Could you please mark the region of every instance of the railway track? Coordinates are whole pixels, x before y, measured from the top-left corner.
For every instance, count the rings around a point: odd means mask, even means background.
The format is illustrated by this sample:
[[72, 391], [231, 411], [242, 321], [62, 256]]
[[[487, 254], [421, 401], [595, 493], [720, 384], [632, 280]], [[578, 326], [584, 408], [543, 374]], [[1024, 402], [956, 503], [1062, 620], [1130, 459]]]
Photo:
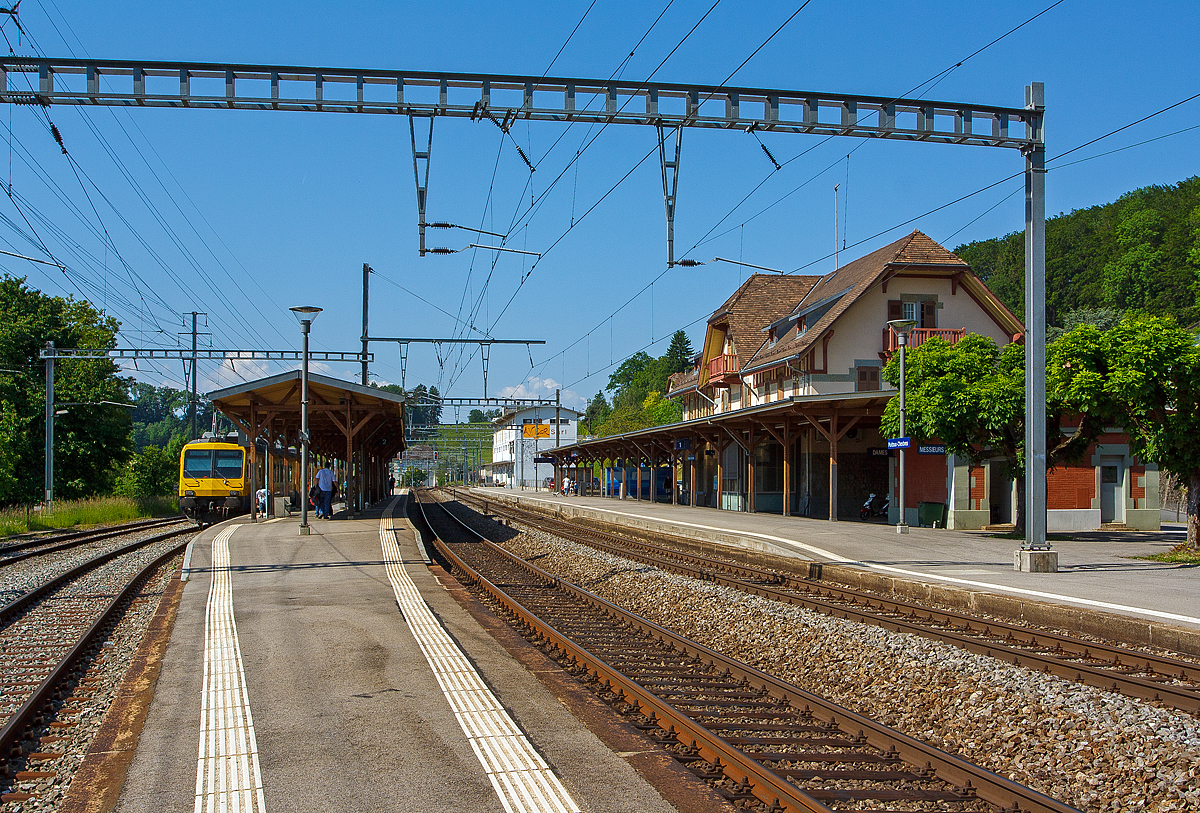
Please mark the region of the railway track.
[[1075, 809], [918, 741], [660, 627], [513, 556], [469, 528], [437, 502], [427, 516], [420, 502], [414, 499], [413, 521], [428, 528], [438, 551], [463, 578], [483, 591], [522, 633], [671, 752], [681, 762], [739, 807], [775, 813], [825, 813], [832, 810], [939, 811], [1020, 811], [1065, 813]]
[[27, 540], [0, 545], [0, 568], [40, 555], [69, 549], [98, 541], [113, 538], [133, 532], [186, 523], [193, 524], [184, 517], [172, 517], [165, 519], [155, 519], [132, 522], [113, 527], [85, 530]]
[[[8, 781], [37, 780], [55, 776], [53, 772], [37, 767], [62, 755], [53, 750], [54, 736], [35, 738], [35, 732], [48, 726], [53, 718], [77, 716], [89, 693], [85, 678], [89, 665], [101, 655], [104, 639], [146, 580], [187, 545], [174, 538], [196, 530], [188, 524], [105, 551], [56, 575], [0, 608], [0, 749], [0, 775]], [[21, 801], [29, 797], [28, 793], [4, 793], [4, 801]], [[34, 770], [21, 770], [32, 761]], [[144, 523], [133, 530], [145, 530]]]
[[834, 617], [878, 626], [891, 631], [912, 633], [1021, 666], [1194, 714], [1200, 713], [1200, 664], [1131, 648], [915, 604], [818, 581], [773, 569], [757, 567], [680, 550], [666, 541], [661, 546], [506, 505], [499, 505], [459, 492], [454, 496], [463, 504], [486, 509], [489, 515], [533, 527], [593, 548], [695, 578], [712, 581], [743, 592], [802, 607]]

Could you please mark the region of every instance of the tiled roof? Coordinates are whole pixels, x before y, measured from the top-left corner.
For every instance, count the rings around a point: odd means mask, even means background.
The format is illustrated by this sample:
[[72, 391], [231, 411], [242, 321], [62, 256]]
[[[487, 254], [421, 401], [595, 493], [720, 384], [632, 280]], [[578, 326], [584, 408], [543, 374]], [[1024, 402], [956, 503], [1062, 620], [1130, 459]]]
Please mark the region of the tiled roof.
[[669, 377], [668, 396], [685, 389], [690, 389], [698, 383], [700, 372], [700, 368], [697, 366], [690, 370], [673, 374]]
[[710, 326], [728, 322], [729, 336], [735, 343], [740, 369], [764, 343], [766, 337], [762, 332], [763, 328], [788, 315], [818, 281], [820, 277], [755, 273], [750, 276], [709, 319]]
[[937, 266], [947, 270], [948, 265], [969, 272], [969, 266], [960, 258], [921, 232], [914, 230], [911, 234], [843, 266], [835, 272], [823, 277], [813, 286], [804, 300], [788, 313], [796, 313], [813, 304], [843, 291], [847, 292], [820, 319], [800, 335], [795, 325], [771, 347], [763, 347], [752, 359], [740, 358], [743, 370], [750, 364], [755, 368], [798, 355], [806, 351], [825, 333], [826, 329], [860, 297], [880, 281], [887, 272], [908, 268]]

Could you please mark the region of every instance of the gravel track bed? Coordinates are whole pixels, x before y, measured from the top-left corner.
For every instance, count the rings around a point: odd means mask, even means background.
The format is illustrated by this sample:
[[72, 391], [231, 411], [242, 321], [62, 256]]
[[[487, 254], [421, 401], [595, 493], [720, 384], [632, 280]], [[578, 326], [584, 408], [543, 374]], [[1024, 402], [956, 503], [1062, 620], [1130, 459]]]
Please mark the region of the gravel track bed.
[[[18, 771], [52, 771], [55, 776], [28, 780], [0, 779], [0, 792], [33, 794], [34, 798], [0, 805], [4, 813], [51, 812], [56, 809], [93, 740], [140, 645], [168, 582], [177, 574], [182, 558], [182, 553], [158, 569], [122, 613], [97, 654], [85, 660], [83, 674], [69, 695], [56, 715], [46, 715], [43, 724], [34, 728], [33, 737], [38, 752], [62, 754], [49, 761], [35, 761], [29, 758], [29, 746], [24, 757], [8, 760], [10, 775], [15, 777]], [[159, 543], [122, 560], [135, 562], [122, 572], [138, 570], [170, 548], [182, 543], [186, 537], [178, 536]], [[90, 585], [97, 595], [97, 603], [106, 605], [122, 586], [114, 576]], [[125, 544], [129, 537], [105, 541], [111, 544]]]
[[[792, 682], [855, 711], [1085, 811], [1200, 811], [1200, 721], [1191, 716], [1011, 665], [917, 636], [831, 618], [798, 607], [784, 605], [603, 553], [536, 530], [523, 530], [503, 546], [546, 570], [583, 587], [628, 610], [766, 672]], [[496, 525], [456, 506], [454, 512], [479, 531], [495, 531]]]
[[145, 530], [137, 530], [120, 536], [89, 543], [64, 550], [31, 557], [6, 566], [0, 558], [0, 607], [10, 602], [54, 577], [106, 551], [161, 534], [170, 528], [159, 527]]
[[[1033, 623], [1024, 619], [1001, 616], [936, 601], [920, 600], [883, 592], [859, 585], [847, 585], [836, 582], [828, 582], [829, 588], [843, 588], [888, 601], [898, 600], [936, 611], [967, 614], [982, 621], [1023, 628], [1033, 631], [1050, 633], [1106, 645], [1114, 645], [1145, 654], [1170, 658], [1200, 665], [1200, 657], [1159, 647], [1121, 642], [1079, 631]], [[695, 547], [673, 541], [672, 537], [655, 537], [651, 539], [625, 533], [621, 527], [609, 527], [601, 530], [631, 542], [644, 543], [648, 541], [662, 548], [690, 554], [696, 553]], [[703, 555], [716, 560], [744, 566], [749, 563], [746, 558], [726, 555], [717, 550], [706, 550]], [[762, 572], [793, 578], [799, 578], [796, 570], [785, 571], [769, 564], [757, 564]], [[804, 560], [797, 559], [797, 563], [802, 564]], [[593, 529], [592, 525], [586, 525], [587, 529]]]

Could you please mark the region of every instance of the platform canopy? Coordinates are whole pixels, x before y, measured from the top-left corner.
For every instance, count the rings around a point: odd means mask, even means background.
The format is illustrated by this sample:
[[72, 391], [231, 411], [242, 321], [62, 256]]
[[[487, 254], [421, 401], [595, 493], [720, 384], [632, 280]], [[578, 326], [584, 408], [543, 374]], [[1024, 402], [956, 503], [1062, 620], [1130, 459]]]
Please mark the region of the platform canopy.
[[[342, 380], [309, 373], [309, 414], [310, 454], [347, 463], [349, 493], [360, 495], [360, 505], [377, 499], [386, 480], [386, 463], [405, 450], [404, 398], [400, 395]], [[297, 448], [301, 422], [301, 371], [292, 371], [207, 393], [213, 405], [250, 437], [265, 440], [267, 449]], [[259, 443], [250, 446], [252, 460], [257, 460]]]
[[[390, 459], [404, 450], [404, 397], [396, 394], [325, 376], [309, 373], [309, 419], [311, 451], [345, 461], [353, 451], [368, 448], [375, 455]], [[207, 393], [215, 407], [251, 436], [282, 440], [285, 446], [294, 444], [301, 426], [301, 371], [291, 371]]]

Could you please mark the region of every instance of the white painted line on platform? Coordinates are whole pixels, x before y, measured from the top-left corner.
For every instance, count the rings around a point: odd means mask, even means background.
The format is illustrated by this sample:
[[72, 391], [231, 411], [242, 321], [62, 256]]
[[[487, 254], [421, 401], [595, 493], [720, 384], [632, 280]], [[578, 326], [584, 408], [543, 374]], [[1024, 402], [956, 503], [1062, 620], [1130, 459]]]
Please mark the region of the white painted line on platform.
[[426, 604], [404, 568], [396, 536], [396, 527], [407, 519], [393, 519], [392, 512], [397, 503], [393, 499], [380, 522], [380, 536], [386, 570], [402, 614], [426, 658], [459, 724], [507, 813], [579, 813], [579, 809], [553, 771], [543, 760], [452, 638]]
[[197, 777], [194, 813], [266, 813], [257, 748], [233, 610], [228, 544], [230, 538], [240, 525], [224, 529], [212, 541], [212, 580], [206, 610], [202, 703]]
[[828, 559], [834, 562], [907, 577], [932, 580], [1001, 592], [1088, 606], [1120, 613], [1145, 615], [1162, 619], [1200, 625], [1200, 617], [1196, 617], [1048, 592], [964, 579], [858, 561], [799, 541], [756, 532], [726, 528], [625, 512], [537, 497], [522, 497], [528, 500], [535, 500], [555, 505], [569, 505], [626, 517], [736, 535], [759, 538], [811, 553]]

